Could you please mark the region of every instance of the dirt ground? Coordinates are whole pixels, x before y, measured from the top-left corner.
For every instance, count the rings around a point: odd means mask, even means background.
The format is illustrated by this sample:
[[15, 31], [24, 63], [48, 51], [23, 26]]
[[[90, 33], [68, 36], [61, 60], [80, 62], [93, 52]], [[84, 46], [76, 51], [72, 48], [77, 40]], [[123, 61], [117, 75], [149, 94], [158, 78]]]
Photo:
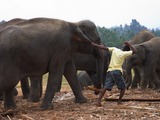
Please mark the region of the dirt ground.
[[[106, 101], [104, 97], [103, 102], [103, 107], [96, 107], [95, 103], [97, 99], [98, 96], [94, 95], [94, 92], [90, 90], [84, 90], [83, 93], [84, 95], [87, 99], [87, 103], [81, 104], [74, 103], [74, 96], [71, 90], [68, 86], [63, 86], [63, 87], [60, 93], [56, 93], [56, 94], [53, 101], [54, 106], [54, 110], [46, 110], [44, 111], [39, 108], [41, 102], [35, 103], [30, 102], [24, 99], [22, 99], [22, 95], [20, 91], [19, 90], [19, 95], [15, 98], [17, 106], [17, 108], [13, 110], [5, 110], [3, 106], [3, 102], [0, 102], [0, 120], [160, 120], [160, 101], [124, 101], [122, 105], [117, 105], [117, 102], [113, 101]], [[160, 99], [160, 93], [152, 90], [141, 91], [137, 89], [133, 89], [135, 90], [127, 90], [124, 96], [124, 99], [148, 99]], [[106, 98], [118, 98], [119, 92], [116, 87], [111, 92], [107, 92], [106, 94]]]

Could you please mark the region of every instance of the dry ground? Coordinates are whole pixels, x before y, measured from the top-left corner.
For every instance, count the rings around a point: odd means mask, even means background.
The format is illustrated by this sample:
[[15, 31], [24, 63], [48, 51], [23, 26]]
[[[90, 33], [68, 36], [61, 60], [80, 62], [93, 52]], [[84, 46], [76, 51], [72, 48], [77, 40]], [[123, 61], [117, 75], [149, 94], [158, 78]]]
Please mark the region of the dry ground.
[[[98, 96], [94, 95], [93, 91], [89, 90], [84, 90], [83, 93], [84, 95], [87, 99], [87, 103], [82, 104], [78, 104], [74, 103], [74, 97], [69, 86], [67, 85], [63, 85], [61, 92], [62, 93], [56, 93], [54, 100], [53, 99], [54, 109], [52, 110], [46, 110], [44, 111], [40, 110], [39, 105], [40, 107], [40, 102], [36, 103], [31, 103], [24, 99], [22, 99], [21, 90], [19, 90], [19, 94], [15, 99], [17, 104], [17, 108], [14, 110], [5, 110], [3, 106], [3, 102], [0, 102], [0, 120], [156, 120], [160, 119], [160, 101], [153, 102], [149, 102], [129, 101], [125, 102], [124, 101], [122, 105], [117, 105], [117, 103], [113, 101], [107, 101], [103, 100], [103, 107], [96, 107], [95, 104], [96, 101]], [[134, 89], [136, 90], [127, 90], [124, 99], [127, 98], [160, 98], [160, 93], [152, 90], [147, 90], [144, 92], [138, 91], [140, 90]], [[116, 88], [114, 88], [111, 93], [107, 93], [106, 95], [110, 98], [118, 98], [119, 92]]]

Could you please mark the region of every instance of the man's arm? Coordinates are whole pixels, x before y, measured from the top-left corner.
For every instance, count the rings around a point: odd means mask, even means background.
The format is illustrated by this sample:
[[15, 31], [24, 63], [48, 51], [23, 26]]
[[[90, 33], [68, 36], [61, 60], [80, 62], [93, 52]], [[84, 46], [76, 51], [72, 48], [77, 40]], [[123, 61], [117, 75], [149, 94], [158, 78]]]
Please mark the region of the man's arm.
[[105, 50], [109, 51], [109, 49], [103, 45], [99, 45], [92, 42], [91, 41], [91, 45], [99, 48]]
[[133, 53], [137, 52], [137, 49], [128, 42], [127, 41], [123, 43], [125, 44], [130, 47], [130, 48], [133, 52]]

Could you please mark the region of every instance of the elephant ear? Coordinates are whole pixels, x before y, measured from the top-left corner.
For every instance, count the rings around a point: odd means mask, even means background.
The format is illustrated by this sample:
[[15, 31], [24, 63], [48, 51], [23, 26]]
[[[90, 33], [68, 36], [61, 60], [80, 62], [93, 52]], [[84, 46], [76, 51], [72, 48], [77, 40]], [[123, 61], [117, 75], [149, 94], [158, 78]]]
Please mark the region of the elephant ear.
[[91, 43], [92, 42], [86, 35], [86, 33], [81, 30], [80, 27], [77, 27], [76, 30], [76, 40], [80, 41], [85, 42]]
[[141, 47], [139, 53], [142, 59], [145, 59], [146, 55], [146, 50], [145, 46], [141, 45], [140, 44]]

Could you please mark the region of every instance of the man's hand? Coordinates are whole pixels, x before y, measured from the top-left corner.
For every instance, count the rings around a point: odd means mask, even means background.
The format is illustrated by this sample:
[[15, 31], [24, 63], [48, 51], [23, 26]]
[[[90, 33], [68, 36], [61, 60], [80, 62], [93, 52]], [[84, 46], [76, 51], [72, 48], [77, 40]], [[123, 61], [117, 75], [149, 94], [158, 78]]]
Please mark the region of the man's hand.
[[108, 48], [103, 45], [99, 45], [92, 42], [91, 41], [91, 45], [99, 48], [105, 50], [109, 51]]
[[125, 41], [124, 44], [127, 44], [125, 45], [130, 46], [130, 43], [127, 41]]
[[136, 51], [138, 50], [127, 41], [125, 41], [124, 44], [125, 44], [130, 47], [130, 48], [133, 52], [134, 53], [138, 52]]
[[97, 46], [98, 45], [93, 42], [91, 42], [92, 47], [93, 46]]

